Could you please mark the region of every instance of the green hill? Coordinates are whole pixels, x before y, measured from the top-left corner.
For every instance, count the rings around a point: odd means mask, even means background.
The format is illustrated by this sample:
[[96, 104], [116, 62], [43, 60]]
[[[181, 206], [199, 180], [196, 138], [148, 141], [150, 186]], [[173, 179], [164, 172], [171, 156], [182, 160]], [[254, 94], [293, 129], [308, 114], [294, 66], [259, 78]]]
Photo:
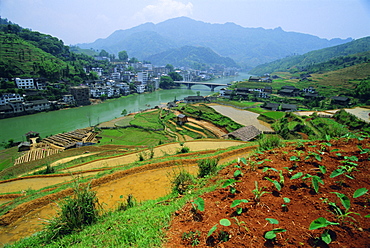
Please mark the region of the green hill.
[[226, 57], [222, 57], [217, 54], [209, 48], [189, 46], [185, 46], [178, 49], [174, 49], [168, 50], [159, 54], [154, 55], [146, 58], [154, 64], [160, 65], [163, 64], [173, 64], [179, 66], [186, 66], [190, 67], [194, 69], [204, 69], [205, 66], [212, 66], [219, 65], [227, 67], [237, 67], [237, 64], [231, 59]]
[[370, 59], [369, 53], [370, 49], [370, 37], [365, 37], [351, 42], [336, 46], [313, 51], [301, 55], [289, 57], [255, 67], [254, 69], [250, 71], [251, 74], [260, 75], [267, 73], [270, 73], [278, 71], [289, 71], [293, 72], [300, 71], [306, 71], [317, 72], [334, 70], [369, 61]]
[[13, 34], [0, 33], [0, 77], [44, 77], [53, 80], [57, 80], [74, 72], [74, 69], [65, 62], [49, 53], [48, 53], [28, 42]]

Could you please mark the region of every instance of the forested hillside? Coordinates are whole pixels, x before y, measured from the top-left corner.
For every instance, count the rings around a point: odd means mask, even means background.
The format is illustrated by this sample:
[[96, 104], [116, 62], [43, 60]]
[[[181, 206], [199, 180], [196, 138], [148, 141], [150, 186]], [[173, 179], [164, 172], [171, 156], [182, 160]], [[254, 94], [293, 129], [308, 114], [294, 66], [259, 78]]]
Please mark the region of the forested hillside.
[[[25, 29], [4, 19], [1, 19], [0, 30], [0, 77], [8, 78], [13, 77], [44, 77], [52, 81], [57, 81], [62, 79], [77, 83], [81, 83], [83, 79], [88, 79], [88, 75], [84, 72], [83, 67], [87, 65], [94, 66], [106, 67], [107, 63], [103, 61], [97, 62], [91, 57], [81, 54], [76, 54], [70, 51], [68, 46], [65, 46], [62, 41], [52, 36]], [[89, 76], [94, 77], [94, 73]]]
[[370, 48], [370, 37], [365, 37], [345, 44], [309, 52], [302, 55], [293, 56], [282, 59], [255, 67], [250, 73], [257, 75], [279, 71], [301, 71], [318, 72], [334, 70], [361, 63], [368, 62], [370, 58], [369, 54]]

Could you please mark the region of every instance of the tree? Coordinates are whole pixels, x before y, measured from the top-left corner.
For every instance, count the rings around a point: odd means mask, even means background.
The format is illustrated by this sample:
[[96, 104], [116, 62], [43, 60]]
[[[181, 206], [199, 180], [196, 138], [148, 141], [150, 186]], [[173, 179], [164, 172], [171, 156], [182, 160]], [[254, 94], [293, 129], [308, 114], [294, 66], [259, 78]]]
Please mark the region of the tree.
[[108, 57], [109, 55], [109, 53], [103, 49], [102, 51], [101, 49], [101, 53], [100, 51], [99, 56], [104, 57]]
[[122, 116], [123, 114], [123, 116], [127, 115], [127, 110], [125, 109], [123, 109], [121, 113]]
[[118, 53], [118, 57], [120, 61], [127, 61], [128, 59], [128, 55], [126, 51], [121, 51]]
[[168, 89], [175, 85], [173, 79], [169, 76], [162, 76], [160, 79], [160, 88], [164, 89]]
[[170, 64], [168, 64], [164, 67], [167, 69], [171, 72], [174, 71], [174, 66]]
[[134, 57], [133, 57], [129, 60], [129, 63], [136, 63], [140, 61], [136, 58]]
[[167, 74], [169, 75], [167, 76], [170, 76], [173, 80], [174, 81], [182, 81], [183, 79], [183, 78], [179, 73], [175, 72], [171, 72]]

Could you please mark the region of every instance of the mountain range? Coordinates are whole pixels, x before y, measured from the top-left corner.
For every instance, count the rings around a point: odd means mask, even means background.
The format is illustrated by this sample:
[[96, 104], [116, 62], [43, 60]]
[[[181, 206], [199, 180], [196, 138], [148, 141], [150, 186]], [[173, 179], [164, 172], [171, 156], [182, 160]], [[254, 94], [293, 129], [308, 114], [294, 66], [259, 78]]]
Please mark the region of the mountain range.
[[[99, 39], [92, 43], [77, 44], [80, 48], [101, 50], [103, 49], [110, 53], [117, 54], [119, 51], [126, 50], [130, 57], [135, 57], [141, 60], [149, 60], [149, 58], [158, 58], [159, 54], [165, 55], [169, 50], [178, 49], [188, 46], [209, 48], [222, 57], [229, 57], [244, 68], [248, 68], [296, 54], [303, 54], [315, 50], [342, 44], [352, 41], [352, 38], [344, 39], [323, 39], [316, 36], [294, 32], [286, 32], [279, 27], [274, 29], [254, 28], [245, 28], [234, 23], [216, 24], [212, 24], [194, 20], [186, 17], [178, 17], [157, 24], [147, 23], [125, 30], [117, 30], [105, 39]], [[166, 61], [163, 57], [160, 61]]]
[[369, 36], [343, 44], [309, 52], [302, 55], [291, 56], [255, 67], [248, 73], [259, 75], [279, 71], [297, 70], [313, 72], [318, 72], [322, 70], [333, 70], [346, 67], [357, 64], [370, 61], [370, 36]]

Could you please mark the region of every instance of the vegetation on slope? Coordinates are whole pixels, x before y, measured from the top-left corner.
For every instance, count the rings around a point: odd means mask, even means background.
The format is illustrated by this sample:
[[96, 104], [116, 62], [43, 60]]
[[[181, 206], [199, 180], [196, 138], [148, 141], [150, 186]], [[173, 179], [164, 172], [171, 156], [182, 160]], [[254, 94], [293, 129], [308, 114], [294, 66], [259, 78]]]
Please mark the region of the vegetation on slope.
[[289, 71], [294, 72], [298, 71], [321, 72], [331, 70], [335, 70], [356, 64], [369, 62], [370, 58], [370, 55], [368, 51], [370, 51], [370, 37], [365, 37], [351, 42], [336, 46], [313, 51], [300, 55], [285, 58], [255, 67], [250, 73], [258, 75], [280, 71]]

